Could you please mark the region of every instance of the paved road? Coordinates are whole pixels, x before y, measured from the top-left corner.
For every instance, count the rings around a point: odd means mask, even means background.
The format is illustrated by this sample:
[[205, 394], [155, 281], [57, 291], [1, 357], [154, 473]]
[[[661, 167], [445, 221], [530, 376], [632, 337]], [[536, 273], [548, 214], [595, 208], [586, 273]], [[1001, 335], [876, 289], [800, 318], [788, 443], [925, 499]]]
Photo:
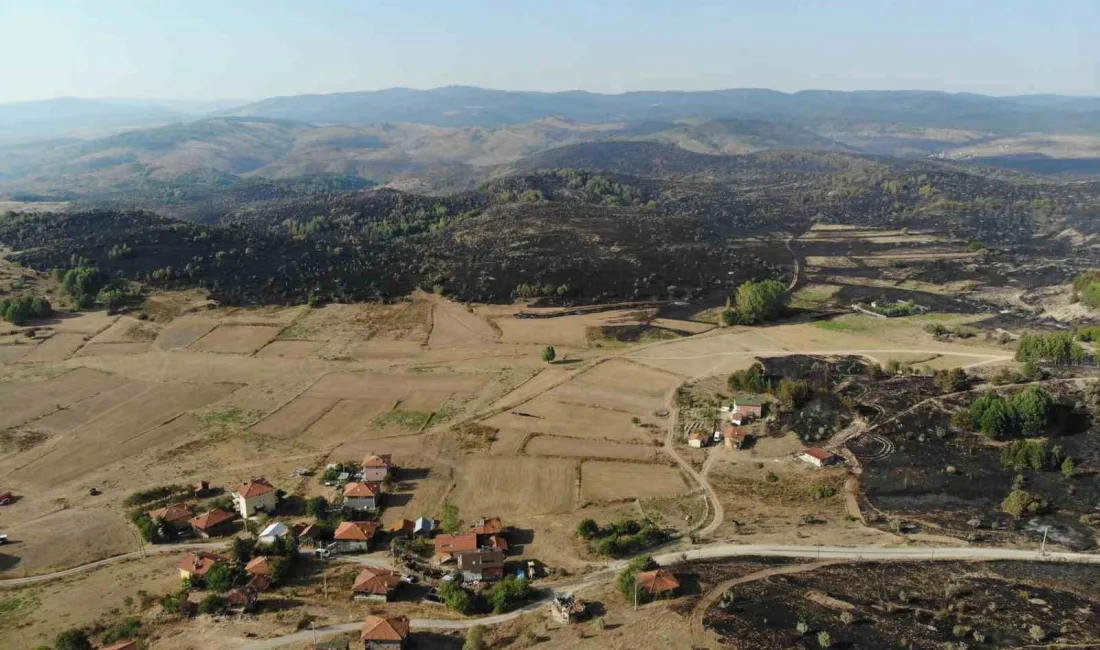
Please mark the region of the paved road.
[[[957, 547], [853, 547], [714, 544], [708, 546], [661, 554], [653, 557], [659, 564], [667, 566], [686, 561], [735, 557], [781, 557], [830, 561], [908, 561], [989, 560], [1061, 562], [1100, 564], [1100, 555], [1058, 552], [1041, 555], [1036, 551], [992, 548]], [[505, 614], [462, 620], [432, 619], [411, 619], [410, 624], [413, 629], [433, 629], [460, 630], [479, 625], [489, 626], [503, 623], [545, 606], [549, 598], [532, 603], [521, 609]], [[311, 641], [316, 633], [318, 638], [361, 629], [362, 623], [349, 623], [329, 626], [255, 642], [246, 646], [246, 650], [268, 650]], [[554, 587], [556, 592], [573, 593], [611, 579], [627, 564], [624, 559], [577, 582]]]
[[212, 543], [156, 545], [147, 545], [144, 551], [136, 551], [119, 555], [52, 573], [18, 578], [0, 580], [0, 588], [9, 587], [16, 587], [46, 582], [74, 575], [112, 564], [141, 558], [147, 555], [152, 555], [191, 550], [210, 550], [223, 549], [227, 546], [225, 542], [214, 542]]

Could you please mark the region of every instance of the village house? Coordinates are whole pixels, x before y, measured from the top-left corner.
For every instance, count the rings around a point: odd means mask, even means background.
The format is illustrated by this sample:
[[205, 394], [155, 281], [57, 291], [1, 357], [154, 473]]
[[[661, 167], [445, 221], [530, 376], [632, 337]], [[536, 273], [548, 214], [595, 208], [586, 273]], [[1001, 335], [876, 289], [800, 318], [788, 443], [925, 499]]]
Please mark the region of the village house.
[[177, 566], [180, 572], [180, 578], [188, 580], [202, 579], [207, 574], [209, 570], [220, 564], [225, 564], [230, 562], [231, 558], [225, 556], [204, 551], [200, 551], [196, 553], [189, 553], [185, 554]]
[[488, 517], [477, 521], [471, 528], [471, 532], [477, 537], [477, 543], [479, 548], [488, 548], [501, 551], [507, 553], [509, 549], [509, 545], [505, 535], [506, 527], [503, 522], [499, 517]]
[[404, 647], [410, 632], [409, 617], [403, 616], [384, 618], [372, 615], [367, 617], [363, 626], [360, 637], [364, 650], [399, 650]]
[[504, 568], [504, 553], [498, 550], [486, 549], [476, 549], [476, 550], [457, 552], [456, 554], [458, 568], [461, 572], [464, 581], [495, 581], [503, 578]]
[[383, 482], [389, 477], [393, 468], [392, 461], [392, 456], [388, 454], [378, 455], [371, 454], [366, 456], [362, 463], [362, 480], [365, 482]]
[[747, 430], [739, 427], [727, 426], [723, 430], [722, 434], [726, 448], [740, 450], [746, 448], [751, 442], [752, 436]]
[[257, 539], [258, 543], [268, 545], [274, 544], [276, 539], [288, 536], [291, 532], [289, 527], [285, 523], [279, 522], [273, 522], [263, 529], [260, 533]]
[[232, 496], [237, 509], [241, 516], [247, 519], [259, 512], [274, 512], [277, 507], [276, 489], [262, 477], [253, 479], [237, 487]]
[[840, 460], [838, 456], [821, 448], [815, 447], [811, 447], [805, 449], [799, 458], [803, 461], [815, 467], [819, 468], [835, 464]]
[[368, 483], [350, 482], [344, 485], [343, 492], [345, 506], [356, 510], [377, 509], [379, 505], [379, 499], [382, 490], [380, 483]]
[[175, 503], [159, 509], [151, 510], [145, 513], [151, 520], [155, 521], [159, 519], [164, 521], [167, 526], [174, 530], [179, 530], [187, 527], [187, 523], [194, 515], [192, 508], [189, 505], [181, 503]]
[[195, 530], [198, 535], [204, 539], [212, 537], [225, 535], [231, 533], [233, 527], [232, 523], [235, 515], [218, 507], [195, 517], [188, 522], [191, 528]]
[[551, 618], [562, 625], [581, 620], [585, 616], [586, 608], [585, 602], [571, 594], [555, 594], [550, 602]]
[[401, 583], [399, 575], [393, 571], [371, 567], [362, 570], [355, 579], [352, 588], [354, 600], [366, 600], [387, 601]]
[[740, 414], [749, 418], [763, 418], [765, 407], [764, 401], [758, 398], [739, 397], [734, 399], [730, 414]]
[[245, 571], [251, 575], [264, 575], [270, 577], [274, 572], [274, 568], [270, 559], [264, 556], [259, 556], [250, 560], [245, 567]]
[[433, 562], [438, 565], [445, 564], [455, 560], [458, 553], [477, 550], [478, 546], [477, 536], [473, 532], [468, 534], [452, 535], [445, 534], [437, 536], [434, 541], [434, 547]]
[[245, 587], [236, 587], [229, 590], [226, 595], [226, 604], [231, 611], [242, 612], [247, 612], [254, 609], [258, 597], [258, 593], [246, 585]]
[[680, 586], [680, 583], [672, 573], [664, 569], [659, 568], [655, 570], [638, 573], [636, 577], [636, 587], [641, 591], [647, 593], [653, 598], [657, 598], [669, 595], [673, 595]]
[[362, 551], [369, 551], [370, 545], [379, 527], [379, 523], [368, 521], [345, 521], [338, 526], [333, 536], [334, 541], [333, 548], [341, 552]]
[[415, 520], [414, 525], [413, 534], [416, 536], [429, 537], [434, 535], [436, 523], [433, 518], [421, 517]]
[[688, 436], [688, 443], [689, 447], [699, 449], [706, 447], [711, 438], [709, 434], [702, 432], [696, 432]]
[[307, 524], [296, 524], [292, 529], [298, 541], [300, 546], [314, 546], [322, 536], [323, 531], [320, 526], [312, 522]]

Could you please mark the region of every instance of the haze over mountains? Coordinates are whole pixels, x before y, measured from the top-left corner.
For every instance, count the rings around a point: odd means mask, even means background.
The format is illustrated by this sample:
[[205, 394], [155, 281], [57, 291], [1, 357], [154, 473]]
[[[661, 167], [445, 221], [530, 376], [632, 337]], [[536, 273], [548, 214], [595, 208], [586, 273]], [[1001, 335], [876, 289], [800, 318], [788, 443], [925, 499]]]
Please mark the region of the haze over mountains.
[[394, 89], [366, 92], [270, 98], [255, 103], [61, 99], [0, 105], [0, 199], [62, 200], [107, 199], [136, 194], [168, 196], [197, 187], [225, 188], [250, 179], [291, 179], [327, 176], [380, 184], [421, 191], [446, 191], [469, 188], [484, 180], [507, 172], [506, 166], [530, 155], [571, 144], [598, 141], [644, 141], [666, 143], [697, 154], [728, 155], [775, 149], [829, 151], [920, 158], [935, 156], [991, 164], [1029, 172], [1077, 177], [1100, 173], [1100, 98], [1047, 95], [1004, 97], [924, 91], [806, 91], [789, 94], [760, 88], [694, 92], [658, 91], [607, 95], [576, 91], [559, 93], [519, 92], [451, 86], [430, 90]]

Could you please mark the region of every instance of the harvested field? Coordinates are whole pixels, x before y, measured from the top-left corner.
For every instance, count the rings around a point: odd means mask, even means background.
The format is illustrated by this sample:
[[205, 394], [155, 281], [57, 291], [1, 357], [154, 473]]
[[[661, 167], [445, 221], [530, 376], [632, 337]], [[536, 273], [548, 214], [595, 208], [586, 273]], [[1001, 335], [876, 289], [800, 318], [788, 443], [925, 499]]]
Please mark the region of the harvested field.
[[35, 348], [35, 345], [13, 344], [7, 345], [0, 345], [0, 363], [13, 363], [19, 360]]
[[691, 490], [678, 469], [662, 465], [600, 461], [590, 461], [582, 464], [582, 498], [587, 501], [608, 501], [626, 499], [668, 496], [682, 493]]
[[[306, 429], [302, 437], [312, 443], [324, 443], [330, 441], [342, 441], [358, 437], [372, 437], [374, 430], [369, 424], [373, 418], [387, 411], [392, 407], [392, 403], [366, 400], [340, 400]], [[329, 400], [321, 400], [316, 403], [320, 404]]]
[[201, 352], [208, 352], [232, 354], [252, 354], [274, 339], [278, 334], [281, 328], [273, 326], [230, 325], [220, 325], [191, 345], [189, 349]]
[[75, 357], [98, 356], [130, 355], [147, 353], [153, 344], [146, 342], [114, 342], [94, 343], [87, 344], [74, 355]]
[[364, 372], [360, 373], [328, 373], [305, 392], [310, 397], [341, 399], [367, 399], [383, 401], [398, 401], [413, 393], [431, 393], [447, 395], [472, 395], [481, 389], [490, 379], [489, 375], [466, 373], [419, 373], [397, 374]]
[[597, 440], [545, 435], [532, 437], [525, 447], [525, 452], [529, 455], [536, 456], [569, 457], [603, 459], [617, 459], [646, 462], [651, 462], [660, 458], [660, 447], [650, 444], [622, 444]]
[[[96, 560], [135, 549], [136, 544], [129, 524], [121, 514], [102, 510], [57, 509], [33, 520], [5, 525], [5, 532], [14, 540], [35, 540], [39, 543], [19, 543], [17, 556], [5, 556], [5, 560], [15, 560], [13, 565], [6, 562], [0, 574], [6, 577], [15, 577], [23, 575], [22, 569], [32, 569], [35, 574]], [[58, 544], [50, 541], [73, 535], [73, 531], [80, 531], [80, 543]], [[95, 594], [84, 594], [85, 598], [95, 601]], [[0, 647], [12, 648], [17, 647], [0, 643]], [[0, 633], [0, 638], [9, 638], [6, 633]], [[6, 593], [0, 591], [0, 598]], [[52, 637], [58, 631], [54, 628]]]
[[238, 326], [269, 326], [281, 329], [291, 324], [310, 308], [302, 306], [284, 307], [277, 306], [244, 308], [232, 308], [223, 312], [219, 310], [219, 320], [222, 324]]
[[395, 341], [383, 339], [378, 339], [354, 344], [347, 348], [345, 355], [354, 360], [390, 359], [407, 359], [419, 355], [423, 350], [422, 344], [416, 341]]
[[433, 348], [462, 346], [494, 342], [496, 338], [496, 332], [490, 324], [475, 313], [471, 313], [461, 305], [446, 301], [440, 301], [435, 304], [432, 311], [433, 321], [428, 346]]
[[185, 315], [173, 321], [162, 329], [155, 342], [156, 348], [164, 350], [186, 348], [203, 337], [217, 326], [217, 321], [207, 316], [193, 315]]
[[154, 384], [122, 392], [122, 387], [42, 419], [36, 424], [44, 429], [65, 432], [52, 438], [45, 444], [41, 455], [13, 471], [10, 476], [32, 483], [49, 484], [71, 481], [98, 470], [116, 460], [136, 454], [170, 440], [179, 433], [170, 427], [162, 427], [185, 412], [212, 403], [233, 390], [230, 385]]
[[90, 312], [68, 313], [56, 313], [50, 320], [50, 326], [55, 332], [75, 334], [94, 335], [107, 329], [115, 322], [118, 317], [114, 315], [110, 315], [105, 311], [94, 311]]
[[323, 342], [292, 340], [276, 340], [271, 342], [258, 351], [255, 356], [259, 358], [286, 358], [301, 359], [311, 357], [323, 347]]
[[857, 262], [846, 256], [807, 256], [805, 259], [807, 266], [813, 267], [842, 268], [854, 268], [858, 266]]
[[317, 422], [339, 402], [337, 398], [325, 397], [315, 397], [302, 395], [269, 415], [252, 427], [253, 432], [257, 434], [282, 438], [300, 435]]
[[646, 430], [632, 425], [630, 413], [576, 404], [565, 404], [543, 395], [511, 411], [494, 416], [484, 421], [485, 424], [506, 431], [517, 431], [574, 437], [611, 440], [619, 442], [648, 442], [653, 436]]
[[20, 359], [21, 363], [55, 362], [65, 360], [83, 346], [85, 342], [85, 335], [72, 333], [59, 333], [47, 339], [41, 343], [31, 352], [25, 355]]
[[456, 486], [450, 499], [472, 517], [480, 513], [490, 513], [507, 518], [545, 514], [562, 514], [573, 510], [576, 478], [575, 462], [566, 460], [539, 458], [489, 458], [469, 456], [456, 461], [455, 472]]
[[664, 407], [664, 399], [653, 396], [628, 392], [617, 388], [593, 385], [574, 380], [552, 390], [545, 395], [560, 403], [571, 405], [589, 405], [589, 408], [623, 413], [628, 415], [647, 416]]
[[594, 368], [578, 377], [576, 381], [587, 385], [612, 388], [631, 393], [663, 399], [666, 393], [678, 385], [681, 381], [673, 375], [623, 360], [613, 359]]
[[41, 382], [0, 384], [0, 430], [19, 425], [57, 410], [59, 406], [67, 406], [118, 386], [123, 382], [112, 376], [95, 370], [79, 368], [58, 377]]
[[146, 342], [155, 340], [159, 331], [159, 326], [152, 322], [139, 320], [129, 316], [119, 316], [113, 324], [94, 338], [91, 344], [134, 342]]
[[490, 448], [490, 454], [500, 456], [510, 456], [518, 454], [522, 451], [526, 440], [533, 434], [528, 432], [519, 430], [505, 431], [501, 430], [496, 435], [496, 439], [492, 444]]

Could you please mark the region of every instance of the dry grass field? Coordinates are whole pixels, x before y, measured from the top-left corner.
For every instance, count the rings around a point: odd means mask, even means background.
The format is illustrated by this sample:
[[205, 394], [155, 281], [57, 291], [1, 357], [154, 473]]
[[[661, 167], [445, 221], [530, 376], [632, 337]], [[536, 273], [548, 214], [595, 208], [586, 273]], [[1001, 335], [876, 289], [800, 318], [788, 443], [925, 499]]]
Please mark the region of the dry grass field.
[[273, 326], [239, 325], [220, 325], [190, 345], [190, 349], [200, 352], [209, 352], [231, 354], [242, 354], [251, 355], [271, 341], [279, 334], [280, 328]]
[[630, 461], [651, 462], [658, 460], [662, 454], [658, 446], [650, 444], [621, 444], [613, 442], [548, 435], [536, 435], [529, 440], [523, 449], [527, 455], [538, 456], [626, 460]]
[[635, 463], [596, 461], [589, 461], [582, 464], [582, 496], [587, 501], [608, 501], [652, 497], [662, 497], [680, 494], [691, 489], [678, 469], [662, 465]]
[[559, 459], [514, 457], [503, 458], [465, 457], [454, 464], [456, 485], [451, 497], [463, 512], [475, 518], [480, 515], [495, 515], [521, 521], [532, 515], [569, 513], [575, 507], [575, 488], [577, 477], [576, 462]]

